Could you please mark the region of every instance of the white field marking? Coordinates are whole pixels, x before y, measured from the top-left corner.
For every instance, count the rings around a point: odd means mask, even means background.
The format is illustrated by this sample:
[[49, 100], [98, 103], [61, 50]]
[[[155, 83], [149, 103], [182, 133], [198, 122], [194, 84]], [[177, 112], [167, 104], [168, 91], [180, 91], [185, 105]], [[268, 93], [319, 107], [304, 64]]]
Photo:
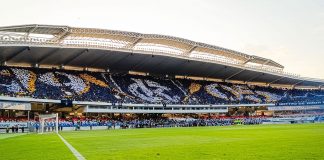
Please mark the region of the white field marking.
[[70, 144], [59, 134], [58, 135], [60, 138], [64, 143], [70, 150], [77, 159], [78, 160], [86, 160], [74, 147]]

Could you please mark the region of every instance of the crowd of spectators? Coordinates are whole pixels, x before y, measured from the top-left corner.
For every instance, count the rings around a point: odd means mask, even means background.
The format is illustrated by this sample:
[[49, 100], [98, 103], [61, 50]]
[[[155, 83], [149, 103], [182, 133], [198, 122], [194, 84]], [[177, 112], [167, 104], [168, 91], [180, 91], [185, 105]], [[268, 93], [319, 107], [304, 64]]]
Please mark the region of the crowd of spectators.
[[73, 71], [53, 69], [27, 68], [7, 67], [2, 66], [0, 69], [0, 95], [16, 97], [18, 96], [29, 97], [40, 99], [68, 99], [80, 101], [110, 102], [113, 103], [150, 103], [181, 104], [230, 104], [273, 103], [311, 102], [324, 103], [324, 90], [318, 90], [282, 89], [269, 87], [227, 83], [223, 82], [199, 81], [184, 79], [173, 79], [149, 76], [130, 75], [128, 74], [119, 75], [105, 74], [99, 72], [79, 71]]
[[[233, 118], [229, 117], [227, 118], [206, 118], [202, 119], [186, 118], [147, 118], [125, 119], [66, 119], [60, 119], [58, 123], [60, 130], [64, 130], [65, 127], [71, 127], [78, 131], [82, 127], [89, 127], [91, 128], [97, 126], [104, 126], [108, 129], [113, 129], [118, 128], [122, 129], [133, 128], [151, 128], [174, 127], [186, 127], [209, 126], [217, 126], [240, 125], [250, 125], [261, 124], [265, 117], [249, 117]], [[55, 125], [56, 125], [54, 120], [48, 120], [44, 122], [44, 131], [54, 131]], [[40, 122], [36, 121], [31, 121], [31, 123], [37, 133], [40, 129]]]
[[[182, 118], [184, 117], [171, 118], [155, 116], [138, 118], [140, 117], [114, 118], [95, 118], [91, 117], [85, 118], [77, 118], [59, 119], [58, 126], [59, 131], [70, 130], [79, 130], [88, 129], [92, 130], [94, 126], [95, 127], [101, 127], [101, 129], [120, 129], [143, 128], [153, 128], [176, 127], [188, 127], [211, 126], [219, 126], [242, 125], [256, 125], [261, 124], [264, 122], [269, 122], [271, 118], [294, 118], [296, 117], [301, 118], [306, 117], [310, 117], [314, 118], [314, 121], [324, 121], [324, 115], [322, 110], [321, 112], [315, 111], [310, 111], [306, 113], [287, 111], [285, 112], [283, 111], [273, 117], [257, 116], [233, 116], [225, 117], [227, 116], [219, 117], [190, 117]], [[45, 120], [43, 127], [37, 119], [28, 121], [27, 119], [23, 118], [0, 118], [0, 124], [5, 126], [0, 127], [0, 129], [6, 130], [6, 133], [11, 133], [10, 130], [12, 130], [12, 133], [24, 132], [26, 130], [36, 132], [41, 132], [41, 126], [44, 132], [54, 132], [56, 127], [56, 123], [55, 119], [51, 119]], [[20, 123], [28, 123], [28, 126], [20, 126]], [[13, 126], [8, 124], [13, 123]]]

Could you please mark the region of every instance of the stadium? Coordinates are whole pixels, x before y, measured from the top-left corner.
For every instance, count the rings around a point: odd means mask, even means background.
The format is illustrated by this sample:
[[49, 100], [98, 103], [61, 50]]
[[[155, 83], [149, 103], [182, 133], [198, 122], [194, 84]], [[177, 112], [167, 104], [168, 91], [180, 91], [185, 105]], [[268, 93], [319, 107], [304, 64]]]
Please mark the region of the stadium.
[[[246, 159], [256, 159], [260, 156], [265, 159], [273, 157], [277, 159], [292, 159], [301, 158], [320, 159], [323, 136], [324, 106], [324, 80], [305, 77], [284, 71], [284, 64], [280, 64], [270, 59], [247, 54], [213, 45], [171, 36], [91, 28], [82, 28], [63, 26], [34, 24], [27, 25], [0, 27], [0, 132], [8, 136], [27, 133], [29, 137], [18, 136], [19, 142], [4, 138], [4, 146], [16, 150], [15, 145], [26, 145], [30, 147], [47, 146], [44, 155], [28, 153], [20, 155], [18, 149], [16, 159], [57, 159], [53, 147], [62, 148], [59, 152], [64, 154], [59, 159], [79, 159], [150, 159], [238, 159], [247, 151]], [[284, 148], [269, 145], [273, 152], [251, 154], [259, 151], [248, 150], [244, 145], [248, 144], [256, 148], [277, 139], [285, 141], [295, 133], [301, 133], [305, 137], [293, 138], [297, 141], [284, 145], [291, 150], [291, 155], [278, 151]], [[79, 150], [75, 152], [65, 146], [54, 133], [59, 131], [65, 142]], [[48, 139], [59, 142], [52, 146], [45, 144]], [[3, 159], [10, 159], [10, 153], [1, 152]], [[251, 137], [243, 137], [248, 133], [254, 135], [258, 139], [247, 140]], [[85, 147], [89, 143], [99, 149], [90, 152], [91, 146]], [[192, 155], [188, 154], [191, 149], [196, 151]], [[294, 146], [301, 143], [309, 146]], [[224, 147], [224, 151], [214, 149]], [[232, 150], [242, 150], [241, 154]], [[235, 133], [232, 138], [226, 136]], [[151, 139], [160, 135], [160, 139]], [[141, 137], [147, 133], [149, 137]], [[216, 137], [223, 137], [221, 141]], [[29, 140], [24, 144], [18, 144]]]

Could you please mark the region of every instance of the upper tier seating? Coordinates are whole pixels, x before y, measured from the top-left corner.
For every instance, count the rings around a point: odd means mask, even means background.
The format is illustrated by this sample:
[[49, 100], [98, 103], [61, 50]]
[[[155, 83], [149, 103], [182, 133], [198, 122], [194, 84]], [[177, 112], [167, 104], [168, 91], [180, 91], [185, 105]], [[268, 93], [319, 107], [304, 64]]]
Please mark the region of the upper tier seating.
[[154, 103], [177, 104], [243, 104], [266, 103], [318, 102], [324, 102], [324, 90], [308, 90], [286, 89], [281, 89], [269, 87], [255, 86], [243, 84], [235, 84], [220, 82], [202, 81], [198, 81], [186, 79], [173, 79], [134, 75], [111, 75], [107, 73], [92, 72], [86, 71], [73, 71], [53, 69], [28, 68], [8, 67], [3, 67], [0, 67], [0, 95], [5, 96], [17, 97], [17, 96], [37, 98], [38, 99], [54, 99], [58, 100], [65, 99], [70, 99], [80, 101], [88, 101], [121, 103]]

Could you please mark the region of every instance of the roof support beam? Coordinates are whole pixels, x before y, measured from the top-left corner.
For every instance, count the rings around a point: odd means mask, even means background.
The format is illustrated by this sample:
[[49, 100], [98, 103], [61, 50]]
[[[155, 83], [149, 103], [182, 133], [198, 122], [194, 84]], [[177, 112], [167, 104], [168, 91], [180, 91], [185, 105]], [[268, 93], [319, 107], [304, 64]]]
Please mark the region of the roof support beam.
[[294, 87], [299, 84], [305, 81], [303, 80], [300, 81], [292, 85]]
[[20, 54], [27, 50], [31, 50], [30, 49], [29, 47], [26, 47], [14, 53], [1, 62], [1, 64], [3, 64], [11, 60]]
[[244, 71], [246, 70], [244, 69], [243, 69], [239, 71], [226, 78], [225, 80], [228, 80], [237, 75], [243, 72]]
[[144, 62], [145, 62], [148, 57], [148, 56], [144, 58], [137, 63], [132, 66], [130, 66], [129, 70], [136, 71], [137, 68]]
[[119, 66], [117, 64], [123, 61], [125, 61], [123, 60], [130, 56], [133, 54], [128, 54], [124, 56], [120, 59], [115, 62], [109, 66], [104, 67], [106, 68], [110, 68], [110, 66]]
[[139, 39], [135, 39], [137, 40], [132, 43], [127, 45], [125, 48], [129, 49], [133, 49], [143, 38], [137, 38]]
[[255, 58], [249, 58], [249, 59], [242, 63], [243, 65], [248, 63], [249, 62]]
[[90, 62], [86, 65], [83, 67], [89, 67], [94, 66], [91, 64], [96, 64], [97, 63], [101, 60], [105, 58], [108, 54], [103, 54], [105, 55], [100, 56], [91, 62]]
[[219, 73], [228, 68], [229, 67], [225, 66], [220, 69], [206, 76], [206, 77], [210, 77], [214, 75], [215, 73]]
[[191, 53], [199, 46], [192, 46], [191, 48], [183, 53], [185, 55], [190, 55], [190, 53]]
[[265, 61], [262, 65], [265, 65], [269, 63], [271, 61], [269, 60]]
[[25, 35], [25, 37], [28, 37], [30, 33], [33, 33], [38, 27], [37, 23], [35, 26], [35, 27], [30, 29]]
[[88, 49], [86, 49], [82, 51], [74, 56], [70, 58], [62, 64], [63, 66], [67, 65], [80, 56], [86, 52], [88, 52]]
[[36, 64], [40, 65], [44, 60], [47, 60], [45, 59], [54, 54], [59, 50], [60, 50], [60, 48], [56, 48], [58, 49], [55, 49], [46, 54], [45, 54], [40, 58], [36, 61]]
[[268, 84], [269, 85], [274, 83], [287, 77], [281, 77], [277, 79], [266, 84]]
[[254, 76], [246, 81], [246, 82], [250, 82], [259, 77], [265, 75], [265, 73], [260, 73], [262, 74], [259, 74], [255, 76]]
[[69, 29], [64, 29], [64, 31], [59, 35], [55, 38], [55, 42], [56, 41], [60, 42], [63, 41], [64, 38], [70, 34], [71, 33], [67, 30]]
[[[208, 78], [214, 74], [215, 72], [211, 72], [204, 77]], [[213, 70], [211, 68], [213, 67], [211, 66], [210, 66], [205, 70]], [[217, 72], [221, 70], [223, 69], [221, 69], [217, 71], [216, 72]]]

